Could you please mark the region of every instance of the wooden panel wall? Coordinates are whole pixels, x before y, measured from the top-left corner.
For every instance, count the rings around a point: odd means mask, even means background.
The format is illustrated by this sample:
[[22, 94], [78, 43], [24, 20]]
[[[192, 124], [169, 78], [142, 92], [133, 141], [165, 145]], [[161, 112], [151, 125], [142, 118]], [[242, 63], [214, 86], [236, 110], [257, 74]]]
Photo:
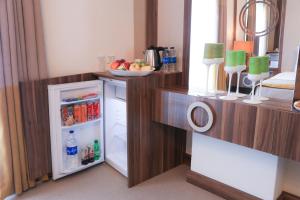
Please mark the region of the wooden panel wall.
[[48, 100], [48, 93], [47, 86], [50, 84], [57, 84], [91, 80], [96, 78], [91, 74], [84, 74], [82, 75], [78, 75], [56, 78], [26, 82], [20, 83], [20, 88], [22, 108], [23, 122], [25, 138], [25, 143], [28, 161], [29, 177], [31, 180], [35, 180], [47, 175], [52, 172], [51, 161], [50, 129], [49, 121]]
[[182, 70], [182, 86], [188, 88], [189, 80], [189, 69], [190, 51], [190, 43], [191, 25], [191, 20], [192, 4], [192, 0], [184, 0], [184, 22], [183, 41], [183, 50], [182, 63], [183, 63]]
[[251, 195], [232, 187], [223, 183], [217, 181], [208, 177], [202, 175], [192, 171], [188, 171], [187, 176], [187, 182], [188, 182], [199, 187], [226, 199], [231, 200], [262, 200], [259, 198]]
[[156, 46], [157, 45], [158, 29], [158, 0], [146, 0], [146, 48], [147, 48], [152, 45]]
[[[256, 114], [256, 109], [242, 104], [234, 104], [220, 100], [206, 99], [202, 101], [206, 103], [212, 108], [215, 120], [212, 128], [206, 134], [215, 138], [225, 140], [236, 144], [240, 144], [249, 147], [253, 147], [254, 141], [255, 118]], [[192, 103], [203, 99], [198, 97], [190, 96], [173, 92], [165, 92], [157, 89], [155, 97], [155, 104], [157, 112], [154, 115], [154, 120], [164, 124], [167, 124], [172, 126], [190, 131], [192, 130], [187, 121], [186, 115], [188, 106]], [[205, 118], [199, 118], [204, 115], [201, 111], [194, 115], [196, 120], [198, 119], [200, 124], [204, 124]]]
[[[164, 89], [156, 90], [155, 99], [156, 112], [153, 116], [155, 121], [168, 125], [187, 130], [191, 130], [186, 118], [187, 109], [190, 104], [197, 101], [201, 101], [207, 103], [211, 108], [214, 114], [214, 123], [212, 128], [207, 132], [203, 134], [219, 139], [272, 154], [296, 161], [300, 161], [300, 113], [291, 110], [291, 102], [273, 101], [269, 101], [261, 105], [257, 106], [245, 104], [240, 101], [228, 102], [217, 99], [211, 99], [191, 96], [181, 91], [163, 90]], [[199, 119], [200, 114], [195, 113], [193, 117], [200, 123], [205, 119]]]
[[170, 75], [165, 77], [158, 74], [158, 75], [141, 78], [131, 79], [127, 81], [127, 85], [128, 135], [128, 181], [129, 187], [133, 186], [176, 166], [183, 163], [183, 156], [185, 151], [186, 139], [185, 131], [173, 127], [169, 127], [152, 121], [152, 113], [155, 113], [153, 101], [155, 88], [170, 84], [175, 84], [180, 81], [179, 74], [174, 76]]

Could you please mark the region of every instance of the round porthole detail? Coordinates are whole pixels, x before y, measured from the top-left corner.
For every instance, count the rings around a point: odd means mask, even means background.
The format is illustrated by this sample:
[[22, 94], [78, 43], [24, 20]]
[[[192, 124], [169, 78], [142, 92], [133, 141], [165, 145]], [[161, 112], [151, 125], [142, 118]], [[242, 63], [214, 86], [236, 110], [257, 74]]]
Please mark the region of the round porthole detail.
[[[213, 115], [212, 111], [209, 106], [205, 103], [201, 102], [194, 102], [188, 107], [187, 114], [187, 119], [189, 124], [194, 131], [202, 133], [207, 131], [212, 127], [213, 123]], [[195, 108], [201, 108], [207, 113], [208, 119], [206, 125], [202, 126], [201, 127], [195, 124], [192, 118], [193, 112]]]

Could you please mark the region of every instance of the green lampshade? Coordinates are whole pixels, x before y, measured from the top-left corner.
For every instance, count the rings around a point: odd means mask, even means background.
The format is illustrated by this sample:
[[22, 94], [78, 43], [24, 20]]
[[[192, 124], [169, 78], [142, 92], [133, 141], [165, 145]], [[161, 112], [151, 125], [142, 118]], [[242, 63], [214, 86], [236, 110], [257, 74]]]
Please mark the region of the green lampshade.
[[224, 44], [222, 43], [207, 43], [205, 44], [204, 53], [204, 59], [209, 59], [220, 58], [224, 58]]
[[226, 53], [226, 66], [229, 67], [236, 67], [237, 65], [237, 51], [232, 51], [228, 50]]
[[269, 72], [269, 56], [261, 56], [260, 59], [260, 63], [261, 71], [262, 73]]
[[237, 51], [237, 65], [246, 65], [246, 52], [244, 51]]
[[260, 57], [250, 57], [249, 62], [249, 74], [252, 74], [257, 75], [261, 74], [261, 70], [260, 63], [261, 65], [260, 59], [261, 61]]

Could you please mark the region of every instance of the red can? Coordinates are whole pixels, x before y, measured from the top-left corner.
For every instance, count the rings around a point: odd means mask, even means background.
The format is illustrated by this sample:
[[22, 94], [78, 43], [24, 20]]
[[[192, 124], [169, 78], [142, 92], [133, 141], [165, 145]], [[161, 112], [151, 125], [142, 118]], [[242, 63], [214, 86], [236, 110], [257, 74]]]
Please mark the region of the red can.
[[95, 101], [93, 104], [93, 109], [94, 119], [98, 119], [100, 116], [100, 102], [99, 101]]
[[84, 104], [81, 104], [81, 122], [86, 122], [87, 120], [87, 106], [84, 102]]
[[67, 120], [68, 118], [68, 107], [67, 106], [63, 106], [61, 109], [61, 118], [64, 125]]
[[87, 105], [87, 120], [89, 121], [94, 119], [93, 104], [92, 102], [88, 102]]
[[74, 115], [75, 123], [80, 123], [81, 121], [81, 106], [79, 104], [75, 104], [73, 110], [74, 108]]

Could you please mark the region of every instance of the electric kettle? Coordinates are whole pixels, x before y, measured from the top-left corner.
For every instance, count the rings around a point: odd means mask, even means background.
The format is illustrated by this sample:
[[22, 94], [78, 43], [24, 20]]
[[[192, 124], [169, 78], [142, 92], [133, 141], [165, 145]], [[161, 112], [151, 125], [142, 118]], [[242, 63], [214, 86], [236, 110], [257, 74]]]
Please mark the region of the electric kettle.
[[162, 63], [160, 53], [160, 51], [163, 51], [167, 48], [162, 47], [159, 47], [151, 46], [145, 50], [144, 55], [144, 59], [145, 63], [149, 65], [154, 68], [155, 68], [155, 71], [159, 71], [162, 66]]

